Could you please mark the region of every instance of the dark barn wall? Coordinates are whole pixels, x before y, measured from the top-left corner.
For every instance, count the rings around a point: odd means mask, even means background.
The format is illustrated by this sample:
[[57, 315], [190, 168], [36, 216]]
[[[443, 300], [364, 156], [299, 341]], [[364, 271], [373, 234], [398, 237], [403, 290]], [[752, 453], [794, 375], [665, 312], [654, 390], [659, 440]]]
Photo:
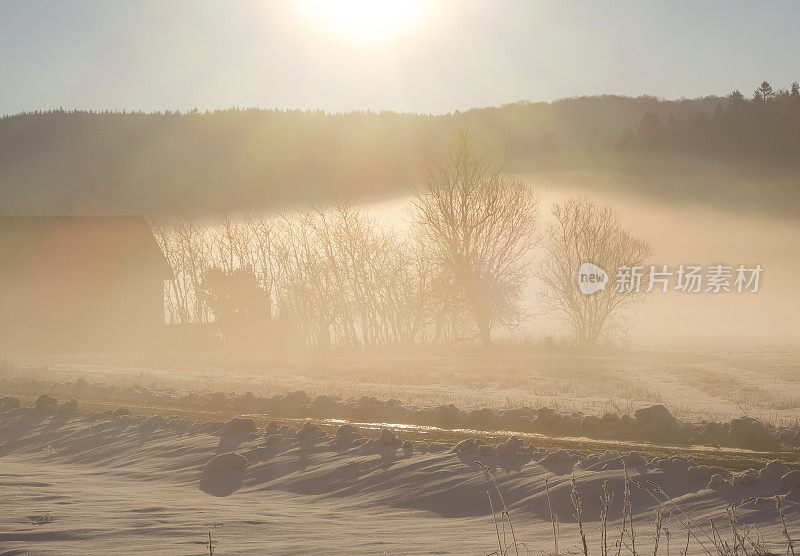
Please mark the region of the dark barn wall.
[[42, 219], [0, 219], [0, 253], [10, 254], [10, 263], [0, 268], [0, 351], [9, 352], [133, 351], [155, 347], [164, 333], [164, 279], [169, 278], [169, 269], [143, 218], [126, 217]]

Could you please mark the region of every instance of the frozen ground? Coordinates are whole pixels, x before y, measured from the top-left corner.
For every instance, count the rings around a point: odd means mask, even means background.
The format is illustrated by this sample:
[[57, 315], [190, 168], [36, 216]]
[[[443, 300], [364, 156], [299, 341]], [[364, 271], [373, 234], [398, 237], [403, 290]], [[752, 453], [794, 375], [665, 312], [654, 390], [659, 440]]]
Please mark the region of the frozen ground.
[[[664, 524], [660, 540], [664, 552], [669, 530], [671, 550], [677, 554], [686, 543], [686, 522], [693, 532], [688, 553], [701, 554], [714, 550], [709, 522], [712, 518], [727, 542], [736, 543], [725, 508], [733, 506], [742, 543], [760, 542], [782, 554], [787, 550], [773, 496], [781, 494], [790, 532], [797, 536], [800, 525], [800, 477], [778, 462], [759, 470], [731, 473], [721, 468], [699, 466], [679, 457], [645, 460], [641, 456], [550, 451], [510, 440], [492, 448], [462, 445], [459, 452], [448, 446], [405, 445], [389, 431], [378, 438], [365, 438], [347, 427], [330, 437], [311, 424], [301, 428], [256, 427], [251, 420], [235, 420], [227, 424], [148, 416], [88, 414], [66, 405], [57, 410], [42, 402], [40, 410], [25, 406], [0, 413], [0, 547], [6, 554], [77, 553], [206, 554], [209, 530], [217, 554], [247, 553], [488, 554], [499, 545], [486, 494], [494, 489], [475, 459], [491, 467], [510, 511], [516, 537], [525, 543], [520, 552], [554, 551], [545, 484], [548, 480], [553, 513], [558, 514], [560, 551], [578, 553], [580, 541], [570, 497], [573, 474], [583, 503], [583, 519], [591, 553], [598, 553], [601, 484], [606, 481], [614, 496], [609, 515], [609, 545], [618, 540], [624, 488], [623, 460], [629, 469], [635, 540], [640, 553], [652, 552], [655, 514], [662, 507]], [[658, 503], [644, 489], [660, 485], [676, 506], [657, 493]], [[496, 509], [501, 503], [495, 493], [492, 500]]]
[[598, 415], [610, 412], [633, 414], [637, 408], [663, 403], [679, 419], [690, 421], [710, 420], [721, 421], [747, 416], [775, 425], [797, 425], [800, 420], [800, 346], [795, 342], [713, 342], [674, 349], [651, 347], [644, 351], [618, 352], [578, 355], [551, 349], [504, 348], [486, 353], [467, 346], [454, 350], [419, 350], [412, 353], [372, 352], [342, 352], [316, 355], [266, 352], [173, 353], [100, 355], [90, 354], [49, 357], [20, 357], [9, 359], [8, 375], [14, 370], [28, 378], [62, 382], [84, 378], [91, 382], [199, 393], [221, 392], [267, 396], [303, 390], [310, 396], [335, 395], [345, 399], [371, 395], [382, 400], [395, 399], [404, 404], [423, 407], [451, 404], [463, 409], [491, 408], [548, 407], [563, 413], [575, 411]]
[[[583, 553], [570, 495], [573, 472], [583, 504], [583, 519], [590, 553], [599, 553], [602, 484], [606, 481], [614, 496], [608, 520], [610, 550], [619, 539], [624, 488], [623, 457], [602, 450], [615, 447], [614, 442], [566, 442], [523, 434], [524, 444], [509, 446], [499, 432], [481, 437], [499, 448], [477, 447], [453, 452], [453, 444], [472, 434], [463, 431], [407, 432], [377, 440], [378, 430], [361, 430], [367, 438], [351, 433], [337, 439], [335, 426], [297, 430], [264, 430], [268, 418], [222, 427], [231, 415], [271, 413], [258, 408], [279, 409], [297, 429], [316, 412], [347, 410], [350, 421], [417, 412], [454, 404], [465, 423], [489, 407], [498, 415], [512, 415], [522, 407], [551, 407], [561, 415], [633, 414], [637, 409], [662, 403], [686, 425], [706, 419], [726, 422], [746, 415], [796, 432], [800, 411], [800, 352], [795, 345], [769, 345], [578, 355], [545, 349], [502, 349], [488, 353], [466, 347], [458, 352], [292, 354], [251, 352], [84, 355], [10, 358], [0, 362], [0, 396], [22, 394], [23, 407], [0, 412], [0, 554], [89, 553], [207, 554], [209, 531], [217, 554], [245, 553], [490, 554], [499, 545], [486, 491], [492, 492], [494, 509], [502, 505], [476, 459], [490, 466], [508, 505], [522, 553], [554, 552], [545, 481], [549, 484], [553, 512], [558, 515], [560, 552]], [[637, 448], [647, 457], [627, 456], [638, 553], [652, 552], [657, 509], [664, 511], [660, 548], [666, 554], [667, 530], [672, 553], [680, 554], [691, 526], [690, 554], [716, 553], [709, 518], [730, 546], [737, 541], [726, 510], [733, 506], [742, 543], [764, 542], [777, 553], [787, 553], [774, 496], [781, 495], [791, 535], [800, 536], [800, 477], [786, 474], [797, 461], [796, 447], [773, 455], [618, 444], [623, 455]], [[130, 404], [134, 415], [88, 412], [71, 407], [32, 409], [33, 400], [44, 391], [58, 394], [61, 403], [74, 396], [83, 408], [98, 412]], [[660, 484], [679, 509], [658, 493], [659, 503], [642, 488]], [[770, 456], [785, 461], [764, 467]], [[432, 441], [444, 444], [438, 452], [428, 446]], [[153, 416], [169, 408], [174, 417]], [[403, 440], [414, 440], [410, 450], [402, 448]], [[289, 394], [302, 388], [309, 396]]]

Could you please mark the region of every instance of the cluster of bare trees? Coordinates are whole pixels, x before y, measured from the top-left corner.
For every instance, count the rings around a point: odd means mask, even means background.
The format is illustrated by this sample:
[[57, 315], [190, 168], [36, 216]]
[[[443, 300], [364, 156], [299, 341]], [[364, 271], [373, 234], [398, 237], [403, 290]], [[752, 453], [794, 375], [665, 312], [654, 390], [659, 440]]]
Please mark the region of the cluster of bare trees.
[[[238, 322], [269, 333], [269, 323], [285, 339], [314, 346], [343, 345], [377, 346], [415, 342], [424, 337], [428, 281], [407, 238], [363, 211], [346, 204], [340, 204], [335, 207], [274, 216], [240, 217], [224, 216], [213, 222], [200, 222], [184, 219], [154, 223], [156, 237], [175, 273], [166, 293], [168, 321], [176, 323], [217, 323], [232, 327]], [[263, 293], [263, 298], [249, 294], [257, 289]], [[224, 333], [235, 333], [230, 327]]]
[[538, 196], [522, 182], [506, 174], [502, 164], [477, 153], [468, 134], [461, 133], [446, 159], [428, 166], [424, 187], [415, 190], [408, 213], [408, 228], [398, 229], [349, 204], [270, 216], [224, 216], [212, 222], [180, 218], [152, 223], [156, 237], [175, 274], [166, 291], [167, 320], [172, 323], [212, 323], [229, 339], [249, 338], [264, 343], [272, 340], [311, 346], [380, 346], [479, 339], [482, 344], [491, 343], [492, 329], [516, 326], [525, 317], [524, 294], [531, 277], [536, 274], [546, 287], [548, 305], [572, 330], [577, 343], [594, 343], [635, 298], [608, 290], [586, 297], [577, 290], [577, 268], [583, 261], [605, 266], [626, 262], [640, 264], [650, 254], [648, 245], [624, 232], [613, 211], [586, 200], [572, 200], [553, 206], [554, 221], [544, 235], [545, 258], [534, 268], [532, 253], [539, 240]]

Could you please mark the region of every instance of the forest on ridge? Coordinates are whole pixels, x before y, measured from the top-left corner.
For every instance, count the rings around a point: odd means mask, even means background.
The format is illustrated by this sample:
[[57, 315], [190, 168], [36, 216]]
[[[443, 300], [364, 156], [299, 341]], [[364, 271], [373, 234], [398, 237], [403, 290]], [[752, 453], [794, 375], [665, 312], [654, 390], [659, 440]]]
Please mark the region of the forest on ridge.
[[[0, 189], [4, 214], [99, 213], [201, 213], [325, 202], [333, 198], [371, 199], [406, 193], [424, 171], [427, 162], [441, 156], [454, 132], [466, 128], [487, 147], [503, 155], [510, 171], [520, 175], [573, 172], [610, 172], [627, 176], [648, 194], [672, 197], [671, 186], [686, 194], [686, 176], [695, 181], [709, 169], [724, 168], [743, 182], [758, 175], [757, 187], [760, 201], [776, 211], [792, 211], [798, 204], [798, 188], [791, 176], [800, 159], [800, 93], [796, 82], [779, 91], [764, 81], [751, 96], [736, 91], [725, 97], [667, 100], [646, 96], [635, 98], [607, 95], [564, 99], [552, 102], [524, 102], [440, 115], [387, 112], [326, 113], [322, 111], [254, 109], [150, 113], [55, 110], [0, 117]], [[737, 187], [716, 176], [688, 189], [699, 198]], [[664, 184], [663, 175], [674, 175], [679, 185]]]

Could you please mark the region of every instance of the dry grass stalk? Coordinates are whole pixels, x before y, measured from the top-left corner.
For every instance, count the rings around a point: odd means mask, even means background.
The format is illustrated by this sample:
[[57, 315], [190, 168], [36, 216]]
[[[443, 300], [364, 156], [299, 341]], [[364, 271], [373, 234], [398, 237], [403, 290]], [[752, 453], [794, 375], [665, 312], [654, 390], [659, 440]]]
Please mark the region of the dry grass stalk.
[[721, 535], [718, 531], [712, 519], [710, 519], [710, 523], [712, 531], [712, 536], [714, 544], [719, 554], [727, 554], [731, 551], [726, 541], [724, 541]]
[[681, 555], [684, 556], [688, 555], [688, 552], [690, 540], [690, 532], [687, 531], [687, 540], [685, 549], [681, 552]]
[[[693, 525], [703, 533], [719, 551], [719, 548], [714, 541], [712, 537], [689, 516], [670, 498], [659, 485], [651, 481], [646, 482], [653, 487], [652, 489], [640, 482], [635, 480], [631, 481], [655, 500], [662, 508], [667, 510], [687, 531], [688, 534], [694, 538], [707, 554], [711, 555], [712, 553], [697, 536], [689, 525]], [[660, 494], [674, 507], [678, 514], [668, 509], [662, 500], [657, 497], [655, 491]], [[681, 520], [681, 514], [686, 521]]]
[[573, 472], [572, 479], [571, 501], [575, 510], [575, 515], [579, 525], [579, 529], [584, 553], [584, 556], [588, 556], [588, 550], [585, 533], [584, 532], [582, 518], [582, 501], [579, 495], [577, 488], [575, 477]]
[[[503, 556], [509, 553], [512, 547], [516, 556], [519, 556], [518, 545], [510, 515], [501, 490], [497, 482], [491, 469], [487, 466], [478, 461], [474, 462], [479, 465], [490, 480], [497, 494], [502, 506], [501, 517], [501, 522], [503, 533], [501, 538], [499, 527], [497, 523], [496, 514], [492, 500], [490, 490], [486, 491], [489, 501], [495, 525], [499, 547], [499, 556]], [[506, 538], [506, 523], [507, 521], [512, 540], [511, 544], [508, 544]]]
[[494, 524], [496, 531], [497, 538], [499, 550], [496, 554], [502, 555], [503, 551], [503, 546], [501, 541], [499, 528], [496, 517], [496, 514], [492, 500], [490, 491], [486, 489], [486, 493], [489, 501], [490, 509], [493, 519]]
[[553, 528], [554, 550], [554, 556], [559, 556], [558, 541], [558, 520], [557, 515], [553, 513], [550, 495], [549, 486], [549, 480], [545, 478], [545, 483], [548, 503], [548, 507], [550, 515]]
[[656, 515], [655, 522], [654, 552], [654, 556], [657, 556], [662, 527], [663, 519], [663, 511], [659, 508]]
[[[713, 554], [694, 531], [699, 530], [712, 544], [719, 556], [767, 556], [774, 553], [769, 550], [763, 537], [756, 527], [739, 527], [735, 506], [729, 506], [726, 510], [733, 538], [733, 545], [724, 540], [713, 519], [709, 520], [711, 534], [689, 517], [661, 487], [652, 481], [646, 481], [648, 485], [630, 478], [624, 466], [625, 485], [622, 518], [619, 538], [616, 543], [617, 555], [621, 556], [623, 547], [636, 556], [636, 538], [633, 520], [631, 488], [631, 482], [648, 494], [658, 505], [653, 522], [655, 526], [653, 556], [658, 556], [662, 534], [665, 538], [666, 552], [669, 556], [671, 533], [663, 518], [674, 517], [687, 533], [686, 546], [679, 551], [681, 556], [688, 554], [692, 537], [709, 556]], [[476, 461], [487, 474], [503, 507], [499, 525], [490, 490], [486, 490], [495, 526], [499, 550], [491, 554], [507, 555], [513, 546], [518, 556], [518, 545], [505, 501], [491, 469]], [[600, 550], [601, 556], [608, 556], [608, 518], [614, 493], [608, 488], [608, 481], [603, 481], [601, 488], [601, 515]], [[588, 556], [588, 547], [583, 522], [583, 506], [574, 473], [571, 480], [571, 499], [579, 529], [584, 556]], [[553, 531], [554, 555], [559, 556], [559, 536], [558, 517], [553, 510], [548, 478], [545, 482], [547, 500]], [[787, 541], [786, 556], [795, 556], [793, 542], [788, 530], [786, 519], [779, 496], [775, 496], [776, 505], [781, 521], [783, 535]], [[512, 544], [506, 542], [506, 519], [512, 536]], [[502, 523], [503, 535], [499, 532]]]
[[[617, 556], [621, 555], [622, 548], [625, 543], [626, 526], [628, 517], [628, 513], [630, 510], [630, 494], [629, 481], [627, 472], [627, 468], [625, 471], [624, 494], [622, 521], [619, 540], [617, 546]], [[635, 554], [635, 550], [631, 551]]]
[[736, 552], [736, 547], [740, 546], [743, 553], [748, 556], [748, 553], [745, 546], [744, 542], [744, 538], [739, 532], [737, 524], [737, 520], [733, 506], [729, 506], [727, 509], [727, 514], [729, 519], [729, 523], [732, 532], [734, 536], [734, 552]]
[[607, 536], [608, 537], [607, 523], [610, 506], [613, 500], [613, 491], [609, 490], [607, 481], [603, 481], [601, 489], [602, 490], [601, 499], [602, 506], [601, 515], [601, 556], [608, 556]]
[[795, 556], [792, 540], [790, 536], [787, 528], [785, 515], [783, 511], [782, 506], [779, 495], [775, 495], [777, 509], [780, 516], [782, 525], [783, 533], [787, 540], [787, 556]]
[[631, 501], [630, 482], [627, 467], [623, 460], [623, 466], [625, 482], [624, 481], [625, 495], [629, 525], [631, 544], [631, 550], [635, 556], [636, 555], [635, 540], [635, 531], [633, 521], [632, 505]]

